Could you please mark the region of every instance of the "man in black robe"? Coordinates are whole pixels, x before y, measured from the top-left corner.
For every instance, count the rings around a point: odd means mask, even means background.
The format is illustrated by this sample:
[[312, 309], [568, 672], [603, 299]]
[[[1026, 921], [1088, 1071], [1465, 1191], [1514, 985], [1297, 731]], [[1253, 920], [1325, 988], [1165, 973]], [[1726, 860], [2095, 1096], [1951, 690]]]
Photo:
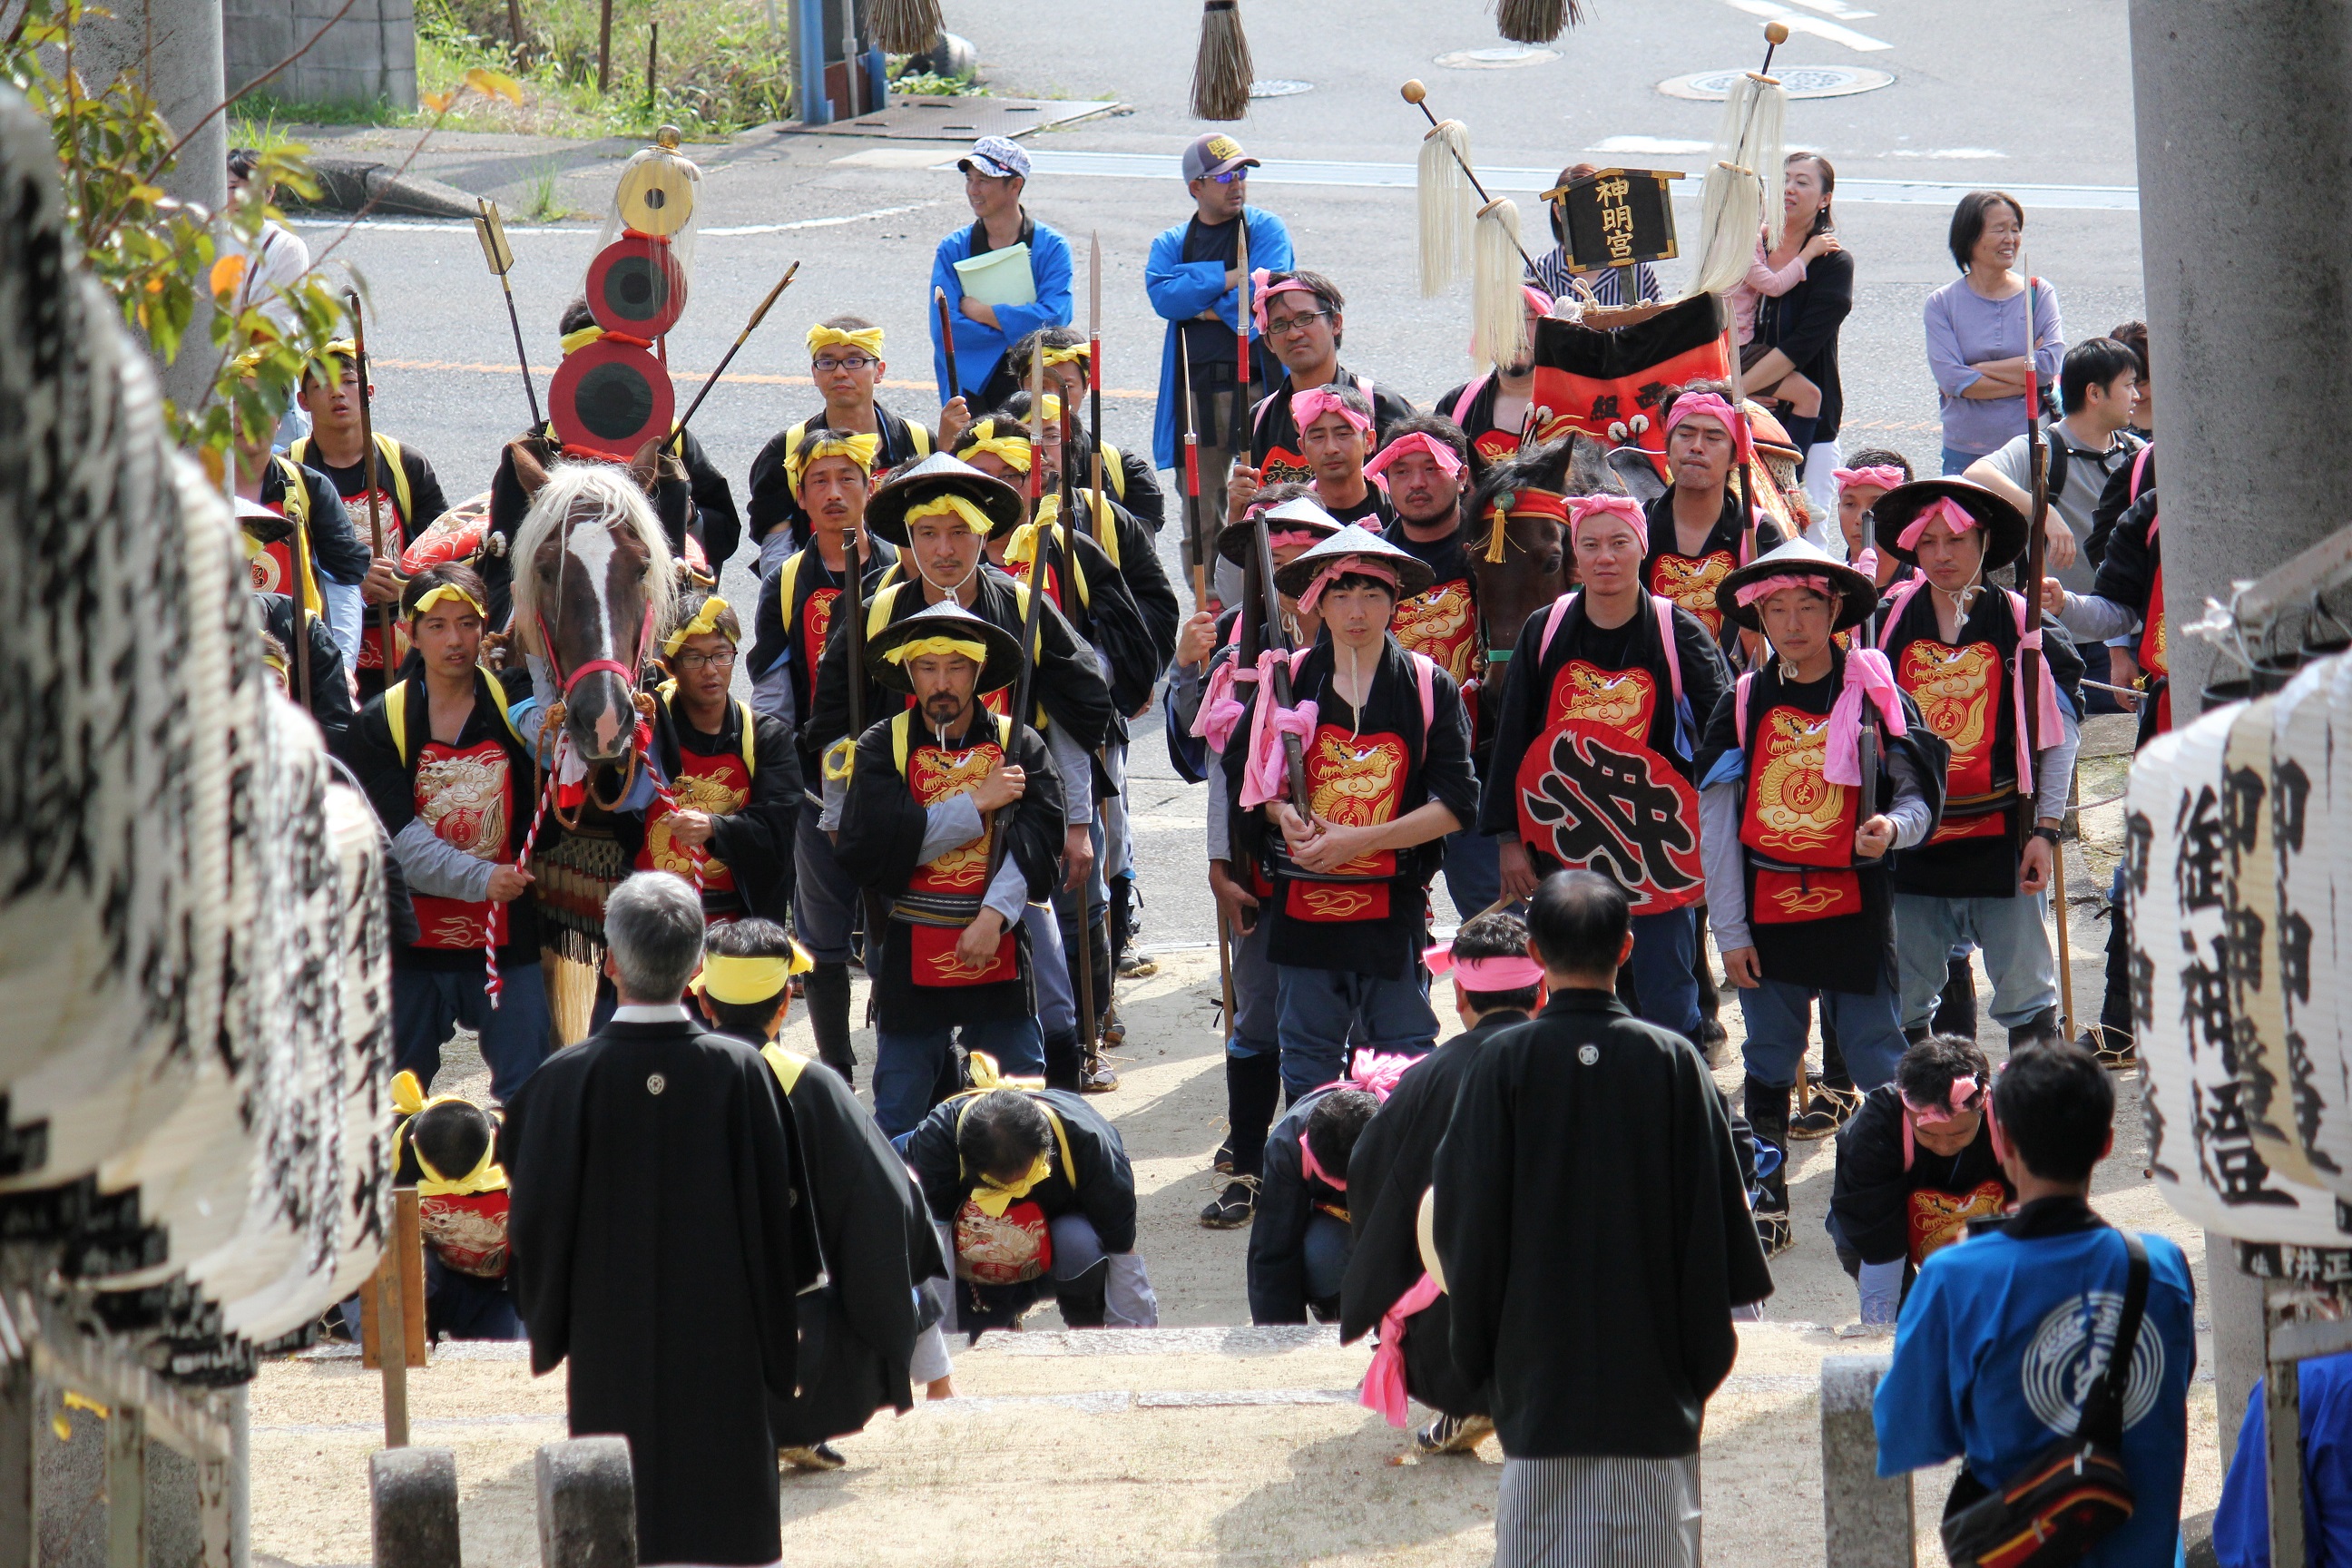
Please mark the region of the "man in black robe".
[[703, 956], [703, 910], [691, 884], [666, 873], [637, 873], [617, 886], [606, 904], [607, 966], [620, 1005], [603, 1030], [547, 1061], [506, 1107], [512, 1289], [530, 1338], [535, 1375], [568, 1360], [568, 1418], [572, 1435], [622, 1434], [631, 1446], [640, 1562], [767, 1564], [781, 1558], [779, 1498], [769, 1403], [794, 1394], [800, 1292], [814, 1286], [821, 1266], [797, 1136], [772, 1070], [749, 1045], [699, 1029], [679, 1000]]
[[716, 927], [708, 933], [705, 966], [694, 983], [701, 1011], [714, 1029], [759, 1047], [784, 1094], [812, 1174], [812, 1196], [829, 1279], [803, 1310], [797, 1394], [770, 1405], [771, 1425], [783, 1461], [803, 1470], [838, 1469], [845, 1461], [827, 1439], [862, 1431], [877, 1410], [912, 1408], [914, 1382], [941, 1382], [950, 1373], [935, 1306], [920, 1310], [919, 1288], [946, 1276], [937, 1237], [908, 1170], [837, 1072], [774, 1044], [790, 1006], [792, 981], [813, 967], [808, 955], [776, 923], [753, 917]]
[[1434, 1165], [1433, 1249], [1452, 1303], [1451, 1350], [1462, 1374], [1493, 1385], [1495, 1420], [1506, 1457], [1496, 1522], [1499, 1567], [1570, 1562], [1696, 1564], [1699, 1562], [1699, 1438], [1705, 1403], [1727, 1374], [1738, 1351], [1732, 1314], [1769, 1296], [1773, 1285], [1749, 1215], [1727, 1114], [1698, 1051], [1681, 1037], [1633, 1017], [1614, 995], [1614, 973], [1632, 948], [1627, 896], [1600, 875], [1567, 870], [1546, 879], [1530, 900], [1529, 931], [1551, 998], [1534, 1023], [1486, 1042], [1466, 1073]]
[[[1403, 1074], [1358, 1142], [1349, 1162], [1349, 1213], [1355, 1244], [1343, 1282], [1340, 1321], [1343, 1342], [1353, 1342], [1376, 1327], [1381, 1331], [1379, 1356], [1399, 1363], [1404, 1392], [1440, 1414], [1414, 1436], [1422, 1453], [1469, 1453], [1493, 1430], [1491, 1390], [1463, 1377], [1452, 1359], [1449, 1299], [1440, 1291], [1416, 1310], [1399, 1308], [1427, 1276], [1418, 1239], [1419, 1214], [1461, 1083], [1490, 1039], [1528, 1020], [1543, 1003], [1540, 966], [1528, 956], [1526, 924], [1513, 912], [1498, 911], [1477, 915], [1461, 926], [1449, 948], [1455, 1005], [1465, 1028]], [[1402, 1410], [1389, 1412], [1402, 1425]]]

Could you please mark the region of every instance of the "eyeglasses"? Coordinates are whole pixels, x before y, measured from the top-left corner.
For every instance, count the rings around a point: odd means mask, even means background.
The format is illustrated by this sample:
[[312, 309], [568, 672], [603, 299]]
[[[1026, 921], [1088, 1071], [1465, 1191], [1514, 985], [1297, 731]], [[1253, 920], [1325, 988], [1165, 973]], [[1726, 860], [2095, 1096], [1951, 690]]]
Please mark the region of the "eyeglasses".
[[1222, 174], [1209, 174], [1202, 177], [1211, 183], [1224, 185], [1239, 182], [1245, 182], [1248, 176], [1246, 167], [1234, 169]]
[[813, 370], [819, 374], [830, 374], [845, 371], [854, 374], [861, 373], [879, 363], [877, 359], [860, 353], [840, 358], [820, 357], [813, 361]]
[[676, 656], [672, 661], [679, 670], [688, 673], [698, 673], [707, 668], [730, 669], [737, 662], [737, 651], [731, 647], [716, 653], [686, 652]]
[[1318, 310], [1282, 318], [1270, 318], [1264, 328], [1267, 335], [1277, 336], [1307, 330], [1315, 321], [1331, 317], [1332, 313], [1329, 310]]

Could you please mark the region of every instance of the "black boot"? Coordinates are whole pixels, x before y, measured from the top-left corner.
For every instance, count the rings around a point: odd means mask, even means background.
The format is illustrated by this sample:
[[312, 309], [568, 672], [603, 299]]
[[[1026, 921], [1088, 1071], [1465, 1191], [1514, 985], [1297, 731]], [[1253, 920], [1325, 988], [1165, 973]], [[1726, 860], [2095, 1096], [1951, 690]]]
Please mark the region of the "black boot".
[[[1124, 1027], [1119, 1028], [1119, 1042], [1106, 1042], [1102, 1034], [1114, 1006], [1114, 971], [1108, 920], [1097, 919], [1089, 927], [1088, 956], [1091, 963], [1097, 1045], [1124, 1042]], [[1079, 1088], [1086, 1093], [1107, 1093], [1118, 1088], [1118, 1077], [1098, 1050], [1096, 1058], [1086, 1063]], [[1083, 1005], [1084, 993], [1078, 989], [1075, 971], [1072, 977], [1073, 992]]]
[[1269, 1049], [1251, 1056], [1225, 1056], [1231, 1180], [1222, 1194], [1201, 1210], [1200, 1222], [1208, 1228], [1236, 1228], [1248, 1223], [1254, 1212], [1257, 1179], [1262, 1172], [1265, 1144], [1276, 1110], [1281, 1089], [1279, 1053]]
[[2013, 1052], [2025, 1046], [2059, 1040], [2062, 1037], [2058, 1023], [2057, 1006], [2053, 1005], [2042, 1009], [2023, 1024], [2011, 1026], [2008, 1032], [2010, 1049]]
[[1932, 1032], [1940, 1035], [1957, 1035], [1973, 1042], [1978, 1031], [1978, 1007], [1969, 960], [1964, 956], [1948, 959], [1947, 981], [1931, 1020]]
[[1694, 951], [1692, 968], [1697, 985], [1700, 1019], [1697, 1045], [1710, 1066], [1717, 1065], [1721, 1047], [1727, 1042], [1727, 1032], [1718, 1020], [1723, 998], [1706, 951], [1706, 911], [1702, 905], [1696, 913], [1700, 935]]
[[[1759, 1176], [1759, 1197], [1753, 1213], [1759, 1237], [1768, 1258], [1786, 1249], [1791, 1240], [1788, 1207], [1786, 1170], [1790, 1141], [1790, 1086], [1769, 1086], [1750, 1076], [1745, 1080], [1744, 1111], [1758, 1146], [1759, 1166], [1773, 1163], [1772, 1172]], [[1768, 1146], [1777, 1159], [1769, 1158], [1764, 1152]]]
[[1107, 915], [1110, 956], [1114, 968], [1122, 961], [1130, 940], [1131, 897], [1135, 882], [1129, 876], [1111, 879], [1108, 883], [1108, 901]]
[[1044, 1039], [1045, 1076], [1047, 1087], [1075, 1092], [1081, 1090], [1084, 1068], [1084, 1056], [1080, 1037], [1075, 1030], [1062, 1030]]
[[855, 1087], [856, 1058], [851, 1040], [850, 1013], [851, 984], [846, 963], [819, 963], [804, 977], [804, 995], [820, 1059]]

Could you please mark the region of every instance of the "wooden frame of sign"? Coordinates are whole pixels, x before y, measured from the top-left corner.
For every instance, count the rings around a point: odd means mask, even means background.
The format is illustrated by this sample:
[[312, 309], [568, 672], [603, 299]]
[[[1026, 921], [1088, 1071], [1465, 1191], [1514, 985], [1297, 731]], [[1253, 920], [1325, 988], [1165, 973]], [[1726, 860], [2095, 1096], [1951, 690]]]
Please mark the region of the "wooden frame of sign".
[[1684, 177], [1682, 172], [1609, 168], [1573, 180], [1544, 195], [1560, 212], [1564, 247], [1571, 272], [1580, 275], [1677, 258], [1678, 248], [1668, 183]]

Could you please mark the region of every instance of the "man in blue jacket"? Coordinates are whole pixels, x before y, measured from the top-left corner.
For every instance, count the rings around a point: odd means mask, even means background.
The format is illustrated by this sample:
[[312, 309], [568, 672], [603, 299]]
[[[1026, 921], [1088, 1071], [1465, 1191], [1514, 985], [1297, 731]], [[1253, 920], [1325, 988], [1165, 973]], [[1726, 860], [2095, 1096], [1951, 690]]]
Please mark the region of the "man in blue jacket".
[[[1066, 324], [1072, 320], [1072, 258], [1065, 237], [1028, 216], [1021, 200], [1032, 165], [1026, 151], [1006, 138], [982, 137], [959, 163], [975, 223], [947, 237], [937, 247], [932, 279], [933, 289], [943, 289], [954, 316], [955, 363], [951, 370], [935, 311], [925, 302], [933, 339], [935, 373], [940, 403], [958, 430], [968, 421], [970, 409], [994, 406], [1017, 389], [1004, 363], [1009, 347], [1029, 333], [1048, 326]], [[1031, 282], [1029, 302], [991, 305], [967, 298], [955, 264], [1017, 245], [1026, 245]]]
[[[1260, 165], [1230, 136], [1214, 132], [1195, 139], [1183, 154], [1183, 173], [1197, 212], [1158, 236], [1148, 258], [1145, 287], [1155, 311], [1167, 321], [1154, 440], [1156, 466], [1181, 473], [1183, 409], [1179, 399], [1180, 336], [1189, 365], [1202, 487], [1199, 514], [1205, 532], [1197, 558], [1213, 563], [1216, 534], [1224, 521], [1226, 473], [1234, 457], [1231, 434], [1235, 426], [1240, 295], [1239, 236], [1245, 226], [1250, 269], [1287, 270], [1295, 265], [1290, 236], [1279, 216], [1247, 204], [1247, 170]], [[1262, 348], [1251, 379], [1265, 389], [1274, 365]]]
[[[2093, 1169], [2111, 1151], [2115, 1091], [2104, 1068], [2078, 1045], [2053, 1043], [2018, 1050], [1996, 1080], [1991, 1098], [1996, 1151], [2020, 1201], [2013, 1216], [1972, 1222], [1969, 1237], [1927, 1256], [1900, 1311], [1892, 1363], [1874, 1397], [1879, 1474], [1890, 1477], [1963, 1456], [1967, 1462], [1945, 1509], [1947, 1516], [2009, 1481], [2032, 1458], [2074, 1433], [2085, 1393], [2109, 1363], [2126, 1283], [2128, 1255], [2124, 1240], [2087, 1204]], [[2165, 1568], [2175, 1563], [2186, 1447], [2186, 1392], [2195, 1363], [2193, 1282], [2179, 1247], [2160, 1237], [2141, 1234], [2150, 1272], [2125, 1398], [2122, 1456], [2136, 1503], [2131, 1519], [2080, 1560], [2084, 1568]]]

